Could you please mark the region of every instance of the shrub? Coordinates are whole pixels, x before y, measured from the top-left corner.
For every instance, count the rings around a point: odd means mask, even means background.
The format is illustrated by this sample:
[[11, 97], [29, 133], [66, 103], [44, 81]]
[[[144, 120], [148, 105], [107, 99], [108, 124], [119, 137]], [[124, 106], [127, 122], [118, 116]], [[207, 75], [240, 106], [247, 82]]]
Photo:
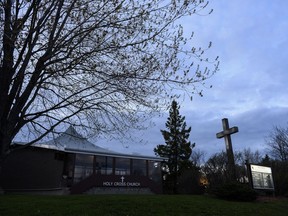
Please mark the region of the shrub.
[[257, 196], [257, 195], [256, 191], [252, 190], [248, 185], [237, 183], [228, 183], [219, 187], [214, 190], [214, 193], [217, 197], [228, 200], [241, 201], [252, 201], [256, 200]]

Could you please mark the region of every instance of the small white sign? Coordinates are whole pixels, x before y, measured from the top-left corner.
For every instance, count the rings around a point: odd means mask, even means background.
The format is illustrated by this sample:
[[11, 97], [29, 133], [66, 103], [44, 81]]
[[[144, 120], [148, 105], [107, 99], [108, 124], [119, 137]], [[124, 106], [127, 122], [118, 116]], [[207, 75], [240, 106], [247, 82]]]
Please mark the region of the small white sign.
[[252, 171], [257, 172], [268, 173], [272, 174], [272, 172], [271, 167], [260, 166], [258, 165], [252, 165], [251, 163], [251, 171], [254, 172]]

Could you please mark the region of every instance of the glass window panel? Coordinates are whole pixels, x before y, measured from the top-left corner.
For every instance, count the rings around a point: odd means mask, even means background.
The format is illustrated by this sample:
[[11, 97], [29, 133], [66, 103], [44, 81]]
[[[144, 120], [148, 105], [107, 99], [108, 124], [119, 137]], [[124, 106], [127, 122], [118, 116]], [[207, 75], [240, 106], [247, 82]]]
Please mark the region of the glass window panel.
[[93, 166], [93, 164], [94, 156], [92, 155], [86, 155], [76, 154], [76, 164], [79, 165]]
[[74, 182], [78, 182], [88, 177], [93, 174], [93, 164], [94, 156], [90, 155], [86, 155], [76, 154], [75, 164], [74, 175]]
[[115, 175], [130, 175], [130, 159], [124, 158], [115, 158]]
[[146, 176], [146, 160], [134, 159], [133, 158], [133, 163], [132, 174], [135, 175], [142, 176]]
[[109, 175], [113, 174], [113, 157], [106, 157], [106, 163], [107, 165], [106, 170], [106, 174]]
[[64, 165], [64, 170], [63, 175], [67, 176], [66, 177], [71, 179], [73, 177], [74, 161], [74, 155], [72, 154], [67, 154], [67, 155]]
[[100, 156], [96, 156], [96, 173], [99, 174], [105, 175], [109, 175], [113, 174], [113, 159], [112, 157]]

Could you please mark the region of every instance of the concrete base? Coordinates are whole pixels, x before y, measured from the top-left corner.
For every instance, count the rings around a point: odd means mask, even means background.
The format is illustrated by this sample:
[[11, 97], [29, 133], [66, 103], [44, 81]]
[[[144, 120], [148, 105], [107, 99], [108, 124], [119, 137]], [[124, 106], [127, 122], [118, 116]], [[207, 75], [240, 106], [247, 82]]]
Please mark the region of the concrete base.
[[114, 188], [108, 187], [94, 187], [85, 192], [85, 194], [155, 194], [148, 188], [130, 188], [112, 187]]

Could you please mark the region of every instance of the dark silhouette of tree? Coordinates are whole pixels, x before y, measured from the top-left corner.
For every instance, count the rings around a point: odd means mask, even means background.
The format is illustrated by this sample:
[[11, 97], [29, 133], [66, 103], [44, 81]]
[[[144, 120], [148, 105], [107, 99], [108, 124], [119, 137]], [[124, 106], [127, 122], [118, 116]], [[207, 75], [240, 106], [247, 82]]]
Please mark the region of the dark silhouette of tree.
[[262, 159], [260, 164], [264, 166], [271, 166], [272, 162], [272, 159], [268, 156], [270, 155], [266, 154], [265, 155]]
[[191, 155], [190, 158], [191, 162], [192, 160], [193, 165], [195, 165], [197, 167], [201, 167], [201, 165], [205, 163], [205, 158], [206, 154], [205, 151], [201, 150], [194, 149], [196, 150], [193, 150]]
[[[247, 183], [247, 169], [245, 163], [247, 159], [249, 163], [265, 166], [271, 167], [272, 171], [272, 175], [275, 188], [275, 194], [282, 196], [287, 196], [288, 192], [288, 161], [283, 161], [280, 159], [274, 159], [267, 154], [263, 156], [257, 150], [253, 152], [250, 148], [240, 151], [236, 151], [234, 155], [235, 157], [236, 168], [236, 172], [237, 180], [242, 183]], [[211, 155], [201, 168], [202, 171], [207, 178], [211, 189], [215, 189], [224, 184], [227, 183], [227, 157], [224, 151]]]
[[196, 47], [189, 43], [192, 38], [184, 36], [182, 26], [175, 22], [185, 16], [202, 13], [207, 6], [206, 1], [169, 1], [145, 0], [141, 1], [125, 0], [121, 1], [115, 0], [30, 0], [6, 0], [0, 2], [0, 139], [0, 159], [9, 152], [9, 146], [17, 134], [22, 131], [29, 141], [28, 146], [38, 141], [52, 132], [62, 131], [63, 125], [71, 124], [88, 130], [92, 132], [113, 134], [118, 132], [122, 134], [131, 127], [140, 128], [144, 119], [168, 103], [165, 98], [169, 99], [175, 95], [170, 90], [177, 87], [188, 92], [201, 94], [201, 90], [197, 89], [195, 83], [204, 83], [206, 78], [210, 77], [218, 69], [218, 59], [211, 61], [206, 58], [204, 53], [210, 48], [211, 42], [206, 48]]
[[244, 166], [247, 160], [249, 163], [258, 164], [262, 161], [263, 158], [261, 153], [257, 150], [253, 152], [250, 148], [246, 148], [241, 151], [239, 151], [239, 162], [238, 162], [239, 164]]
[[270, 133], [266, 140], [267, 146], [268, 144], [268, 149], [270, 156], [276, 160], [283, 161], [288, 161], [288, 128], [278, 127], [276, 125]]
[[[222, 152], [213, 154], [206, 162], [202, 168], [202, 170], [205, 174], [209, 182], [211, 187], [216, 187], [225, 183], [229, 183], [229, 177], [227, 172], [228, 160], [227, 155], [223, 150]], [[246, 166], [247, 159], [249, 163], [259, 164], [262, 160], [261, 153], [260, 155], [259, 151], [252, 152], [250, 148], [246, 148], [241, 151], [238, 151], [234, 152], [234, 156], [236, 168], [235, 172], [236, 172], [236, 180], [242, 183], [247, 183], [248, 180]]]
[[281, 196], [288, 196], [288, 161], [271, 160], [271, 165], [269, 165], [272, 169], [273, 178], [275, 189], [275, 194]]
[[246, 163], [259, 164], [262, 160], [262, 156], [258, 150], [257, 150], [253, 152], [250, 148], [246, 148], [241, 151], [236, 151], [235, 154], [236, 170], [236, 174], [238, 181], [240, 181], [242, 183], [248, 183], [248, 179]]
[[228, 177], [227, 168], [228, 161], [226, 152], [222, 151], [223, 152], [212, 154], [202, 168], [202, 170], [207, 178], [211, 187], [215, 187], [227, 182]]
[[260, 165], [271, 167], [272, 171], [272, 175], [275, 189], [275, 194], [278, 196], [288, 196], [288, 161], [286, 161], [276, 160], [272, 158], [267, 154], [262, 158]]
[[268, 147], [267, 149], [267, 153], [263, 159], [261, 164], [265, 165], [266, 166], [270, 166], [272, 169], [273, 178], [275, 187], [275, 193], [276, 195], [287, 196], [288, 192], [288, 127], [283, 127], [275, 126], [270, 133], [266, 138], [266, 143]]
[[169, 116], [165, 125], [167, 130], [161, 130], [161, 132], [165, 141], [165, 144], [159, 145], [154, 149], [155, 154], [168, 159], [165, 163], [167, 167], [167, 180], [172, 182], [173, 193], [177, 193], [178, 176], [179, 176], [181, 172], [185, 169], [191, 168], [193, 165], [189, 159], [192, 152], [192, 148], [196, 145], [188, 141], [191, 131], [191, 127], [187, 128], [185, 117], [180, 115], [179, 111], [180, 107], [175, 100], [173, 100], [169, 112]]

